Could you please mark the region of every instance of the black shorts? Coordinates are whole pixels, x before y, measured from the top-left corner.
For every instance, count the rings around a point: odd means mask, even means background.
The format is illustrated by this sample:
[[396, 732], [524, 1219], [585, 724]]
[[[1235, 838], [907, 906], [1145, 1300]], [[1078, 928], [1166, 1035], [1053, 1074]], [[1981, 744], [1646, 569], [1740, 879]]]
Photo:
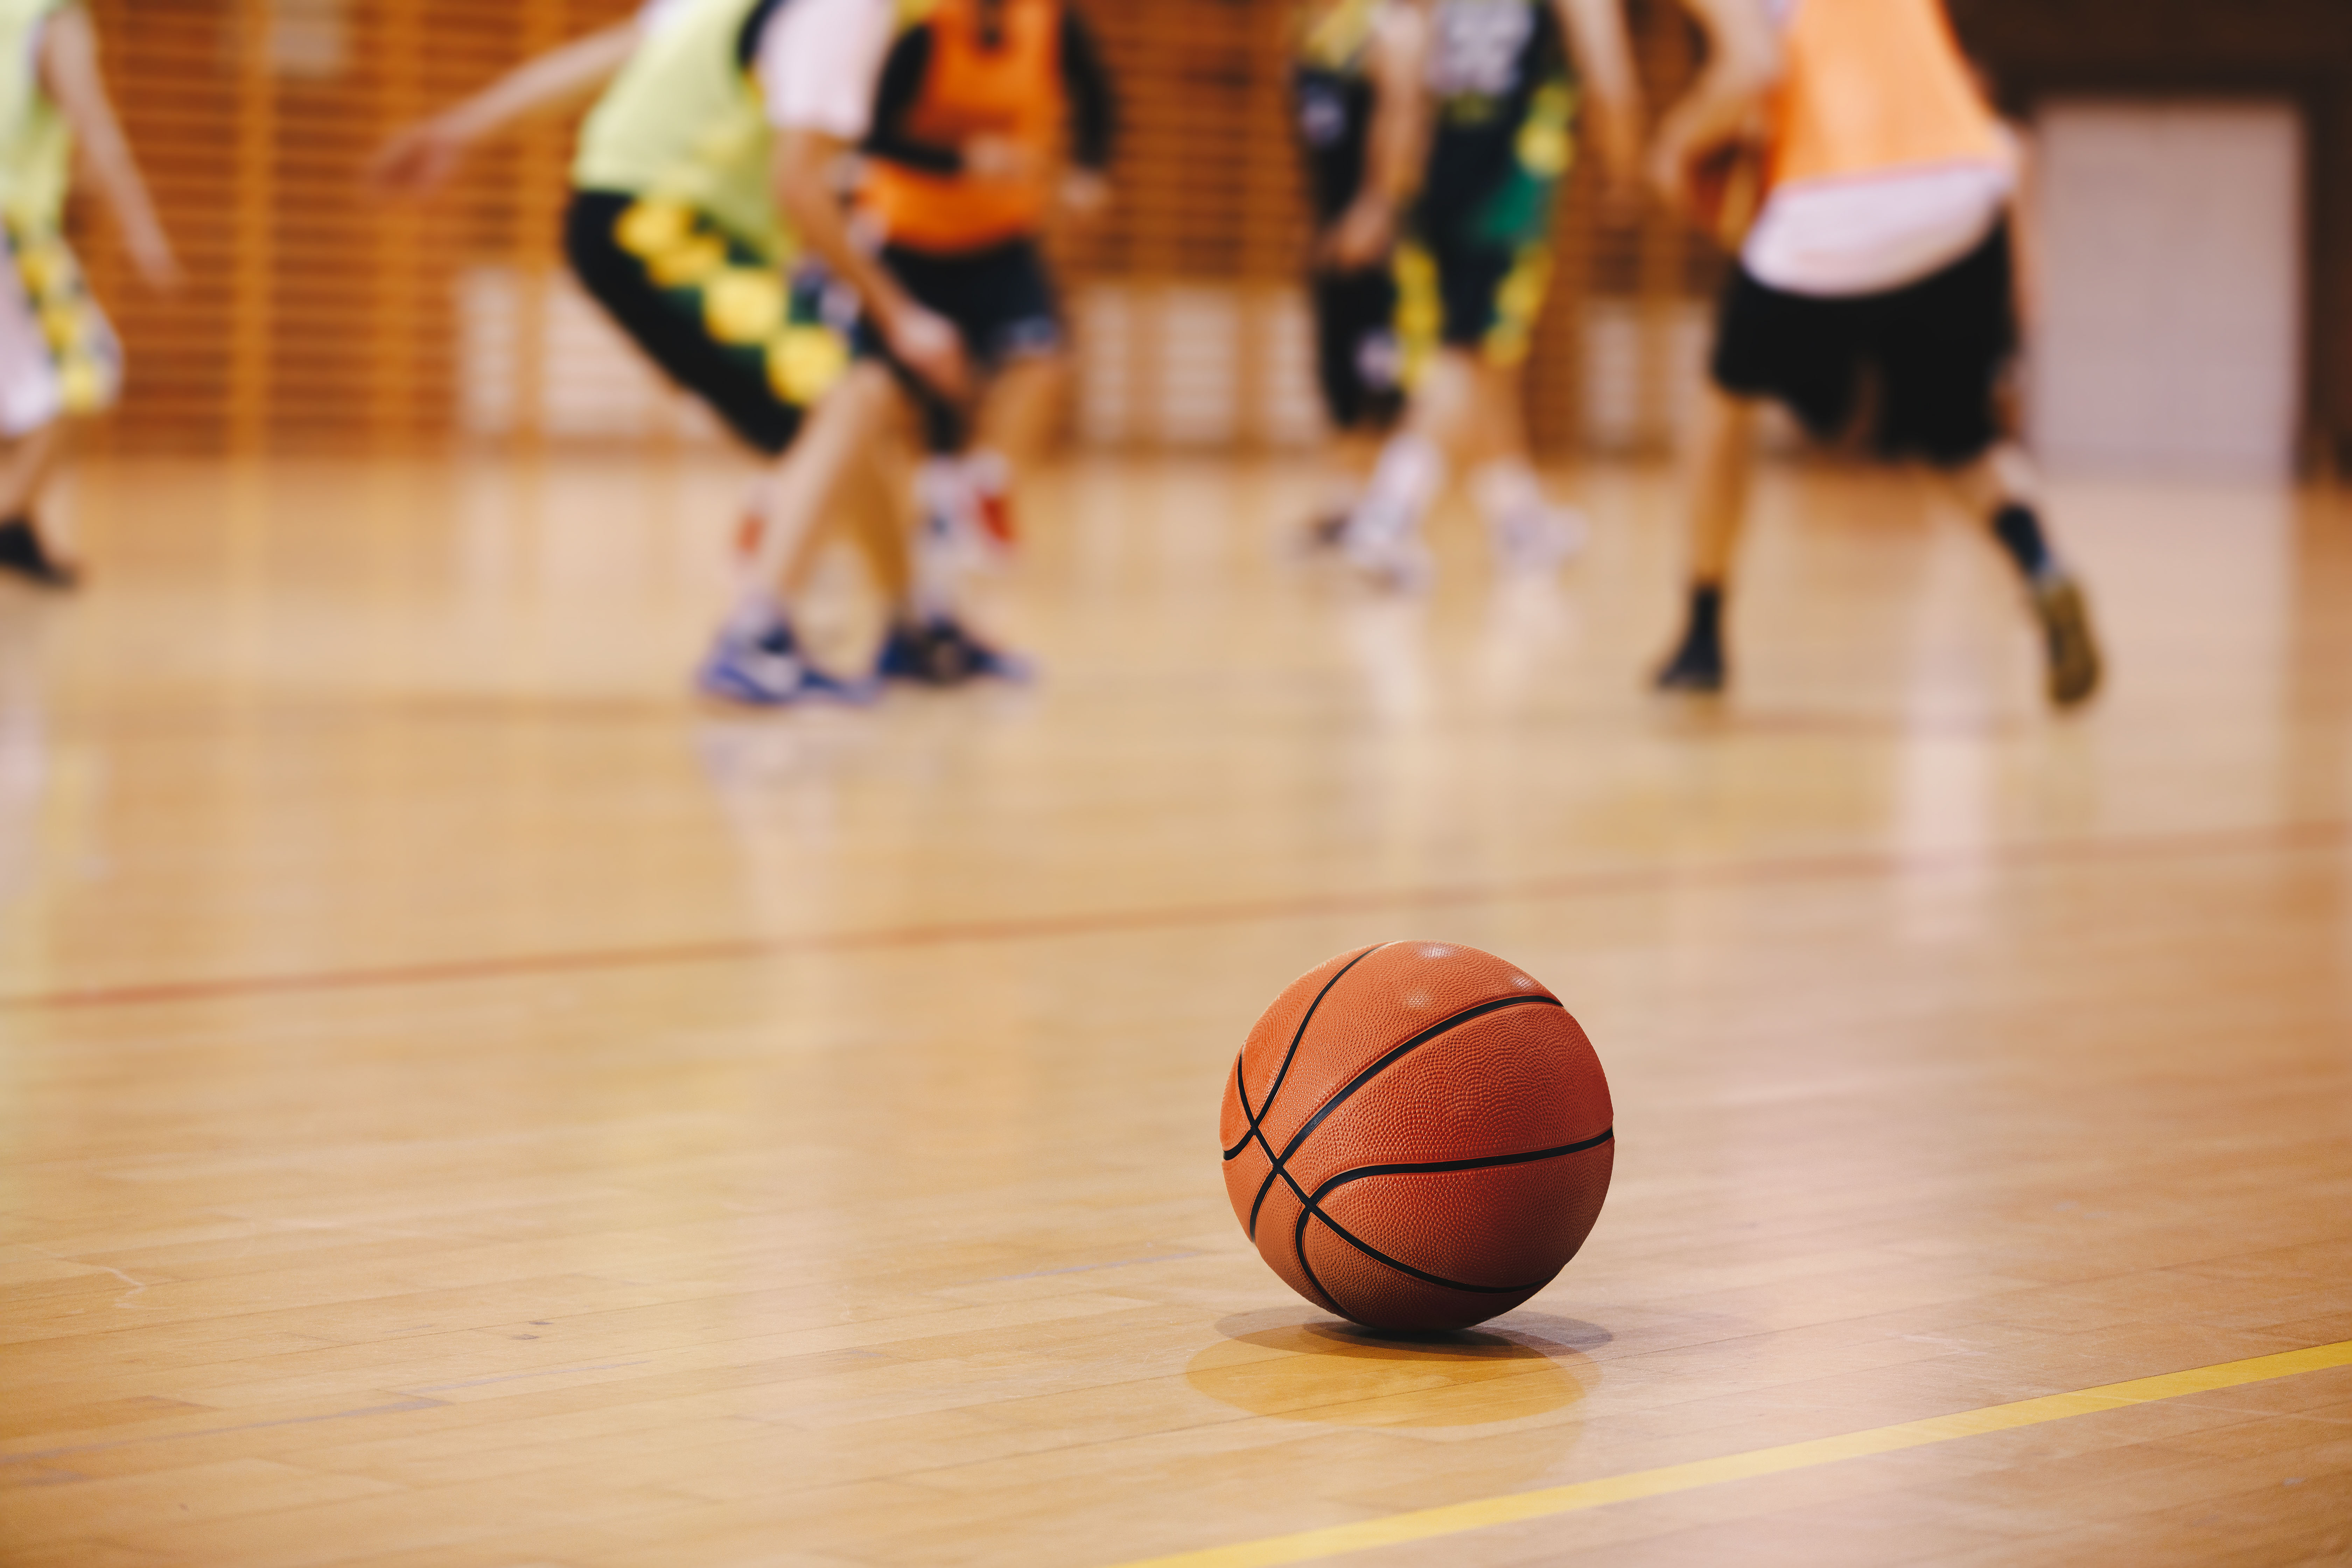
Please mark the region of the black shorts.
[[[1064, 348], [1065, 337], [1055, 291], [1035, 242], [1024, 237], [971, 252], [933, 253], [887, 244], [879, 254], [882, 264], [918, 303], [945, 318], [959, 330], [966, 352], [982, 374], [992, 373], [1018, 359], [1053, 353]], [[854, 339], [858, 356], [888, 361], [924, 410], [930, 445], [936, 450], [957, 450], [967, 437], [967, 412], [944, 399], [895, 359], [877, 329], [862, 320]]]
[[835, 319], [821, 276], [791, 278], [692, 206], [616, 192], [575, 192], [565, 218], [566, 255], [585, 289], [677, 383], [698, 395], [747, 443], [764, 453], [776, 454], [791, 444], [805, 411], [840, 375], [847, 364], [846, 321]]
[[1525, 359], [1549, 287], [1553, 261], [1550, 239], [1559, 184], [1572, 162], [1575, 96], [1564, 75], [1548, 74], [1531, 80], [1490, 117], [1453, 123], [1443, 117], [1432, 138], [1427, 175], [1408, 238], [1400, 247], [1395, 267], [1403, 299], [1399, 320], [1413, 363], [1433, 344], [1476, 352], [1494, 365], [1512, 366]]
[[1395, 265], [1405, 301], [1402, 320], [1416, 344], [1433, 341], [1451, 348], [1475, 351], [1494, 363], [1507, 367], [1522, 362], [1528, 352], [1537, 321], [1547, 296], [1554, 260], [1549, 242], [1539, 239], [1509, 246], [1448, 236], [1401, 246]]
[[1787, 405], [1816, 437], [1833, 439], [1855, 416], [1866, 373], [1874, 378], [1877, 411], [1872, 442], [1885, 456], [1915, 454], [1942, 466], [1962, 465], [1980, 456], [2000, 435], [1995, 391], [2016, 339], [2009, 231], [2003, 224], [1967, 256], [1914, 284], [1879, 293], [1834, 299], [1795, 294], [1770, 288], [1738, 268], [1723, 297], [1711, 372], [1717, 385], [1736, 395], [1772, 397]]
[[1398, 296], [1392, 270], [1385, 265], [1350, 272], [1317, 272], [1311, 282], [1316, 321], [1318, 381], [1331, 424], [1339, 430], [1382, 430], [1394, 422], [1402, 408], [1402, 354], [1394, 324]]

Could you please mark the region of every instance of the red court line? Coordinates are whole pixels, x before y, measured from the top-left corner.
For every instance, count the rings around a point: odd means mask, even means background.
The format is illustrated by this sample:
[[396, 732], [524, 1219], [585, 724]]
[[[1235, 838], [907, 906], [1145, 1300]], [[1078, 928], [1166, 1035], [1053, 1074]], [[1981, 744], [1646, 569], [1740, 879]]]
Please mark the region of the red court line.
[[0, 996], [0, 1012], [52, 1011], [762, 960], [811, 953], [843, 953], [1216, 926], [1333, 915], [1363, 914], [1675, 889], [1860, 879], [1949, 872], [1990, 866], [2016, 868], [2339, 847], [2352, 840], [2352, 822], [2321, 821], [2250, 828], [2032, 842], [1931, 855], [1856, 852], [1596, 870], [1516, 881], [1417, 887], [1145, 910], [1107, 910], [1069, 914], [694, 942], [629, 948], [578, 950], [348, 969], [100, 986]]

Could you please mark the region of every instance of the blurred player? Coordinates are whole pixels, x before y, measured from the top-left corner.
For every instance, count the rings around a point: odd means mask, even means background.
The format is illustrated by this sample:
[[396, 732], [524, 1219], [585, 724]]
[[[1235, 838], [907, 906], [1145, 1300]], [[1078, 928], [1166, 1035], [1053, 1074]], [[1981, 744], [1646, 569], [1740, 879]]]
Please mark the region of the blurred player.
[[[835, 150], [863, 138], [894, 18], [893, 0], [655, 0], [635, 16], [531, 60], [468, 100], [393, 139], [374, 163], [380, 184], [422, 191], [444, 179], [470, 144], [535, 110], [577, 100], [610, 82], [580, 130], [566, 227], [566, 251], [583, 286], [674, 380], [700, 395], [748, 445], [772, 458], [793, 443], [806, 410], [846, 368], [848, 310], [832, 307], [824, 273], [797, 266], [801, 246], [778, 213], [777, 183], [815, 140]], [[719, 696], [769, 703], [863, 690], [811, 665], [784, 628], [743, 648], [730, 665], [701, 671], [703, 688]], [[883, 521], [866, 535], [889, 595], [907, 592], [905, 552], [896, 476], [861, 463], [856, 477], [866, 513]], [[806, 567], [813, 532], [786, 566], [793, 578]]]
[[0, 267], [0, 568], [46, 587], [70, 588], [79, 573], [46, 542], [33, 512], [63, 442], [61, 419], [95, 415], [111, 406], [119, 395], [122, 363], [118, 341], [84, 283], [77, 259], [62, 236], [63, 210], [78, 155], [120, 226], [131, 258], [147, 283], [163, 289], [176, 285], [181, 272], [98, 73], [96, 32], [87, 11], [70, 0], [6, 0], [0, 4], [0, 215], [9, 266]]
[[1724, 298], [1696, 439], [1691, 595], [1685, 637], [1656, 679], [1660, 688], [1712, 693], [1727, 679], [1720, 621], [1750, 472], [1754, 413], [1761, 398], [1781, 400], [1817, 435], [1833, 436], [1853, 420], [1866, 371], [1875, 381], [1877, 448], [1890, 456], [1916, 454], [1947, 475], [1963, 505], [1983, 519], [2022, 574], [2047, 649], [2047, 692], [2061, 706], [2085, 700], [2100, 681], [2100, 661], [2081, 591], [2049, 544], [2039, 515], [2034, 471], [2021, 451], [2003, 437], [1994, 402], [1998, 379], [2017, 339], [2011, 216], [2017, 174], [2014, 145], [1977, 89], [1938, 0], [1685, 0], [1710, 35], [1710, 65], [1692, 91], [1665, 119], [1654, 151], [1654, 177], [1688, 202], [1696, 172], [1760, 125], [1768, 151], [1765, 196]]
[[1333, 456], [1343, 487], [1312, 529], [1314, 543], [1337, 544], [1384, 440], [1403, 408], [1402, 353], [1395, 331], [1397, 295], [1390, 254], [1354, 267], [1341, 268], [1328, 255], [1333, 230], [1363, 190], [1377, 94], [1368, 68], [1390, 0], [1320, 0], [1303, 14], [1292, 75], [1294, 123], [1304, 157], [1305, 183], [1317, 232], [1309, 283], [1315, 320], [1318, 384], [1335, 437]]
[[[828, 262], [856, 281], [870, 311], [857, 336], [858, 366], [821, 407], [805, 450], [796, 453], [777, 489], [756, 578], [713, 647], [709, 668], [724, 668], [747, 640], [788, 626], [786, 606], [770, 587], [828, 503], [845, 468], [879, 445], [897, 445], [913, 424], [932, 455], [920, 489], [931, 518], [918, 556], [914, 598], [886, 637], [878, 673], [937, 684], [1024, 673], [1023, 664], [980, 641], [959, 619], [949, 595], [953, 555], [939, 541], [979, 531], [985, 510], [1002, 509], [1009, 479], [1048, 439], [1065, 375], [1066, 334], [1038, 243], [1058, 195], [1083, 209], [1099, 205], [1112, 126], [1110, 90], [1090, 35], [1062, 0], [931, 0], [913, 5], [882, 70], [857, 216], [881, 242], [874, 259], [848, 245], [827, 189], [815, 180], [785, 193], [791, 212]], [[1066, 123], [1075, 172], [1062, 177], [1059, 153]], [[920, 318], [917, 331], [894, 329], [894, 321]]]
[[1402, 300], [1399, 320], [1410, 352], [1417, 336], [1434, 336], [1439, 345], [1428, 364], [1412, 368], [1412, 396], [1405, 427], [1387, 443], [1341, 542], [1350, 561], [1396, 586], [1420, 586], [1429, 571], [1421, 522], [1453, 469], [1467, 470], [1472, 494], [1486, 520], [1498, 563], [1511, 571], [1547, 569], [1581, 544], [1581, 521], [1547, 502], [1528, 458], [1519, 384], [1531, 334], [1548, 289], [1556, 191], [1573, 157], [1572, 126], [1583, 100], [1588, 129], [1613, 187], [1629, 184], [1638, 164], [1639, 95], [1618, 0], [1397, 0], [1376, 33], [1370, 68], [1378, 100], [1364, 187], [1333, 230], [1328, 252], [1339, 268], [1371, 266], [1397, 238], [1400, 214], [1418, 189], [1395, 266]]

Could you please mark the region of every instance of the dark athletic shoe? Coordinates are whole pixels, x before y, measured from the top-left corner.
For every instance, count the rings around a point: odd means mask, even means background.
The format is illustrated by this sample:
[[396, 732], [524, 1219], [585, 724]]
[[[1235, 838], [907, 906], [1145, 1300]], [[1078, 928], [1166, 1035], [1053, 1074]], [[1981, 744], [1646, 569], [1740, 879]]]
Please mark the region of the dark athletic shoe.
[[2060, 573], [2034, 583], [2031, 602], [2045, 637], [2047, 656], [2047, 689], [2052, 701], [2062, 708], [2080, 704], [2095, 693], [2102, 677], [2102, 661], [2084, 600], [2078, 585], [2068, 576]]
[[1720, 693], [1726, 683], [1726, 668], [1720, 643], [1717, 638], [1703, 637], [1693, 627], [1671, 658], [1654, 677], [1654, 689], [1663, 691], [1680, 691], [1705, 694]]
[[1336, 511], [1317, 518], [1308, 523], [1303, 532], [1303, 546], [1309, 554], [1335, 553], [1344, 545], [1349, 516], [1346, 511]]
[[19, 517], [0, 523], [0, 569], [12, 573], [37, 585], [55, 590], [70, 590], [79, 584], [81, 574], [76, 566], [58, 560], [48, 553], [39, 535], [27, 520]]
[[944, 618], [921, 624], [894, 623], [887, 635], [877, 660], [877, 675], [885, 679], [898, 679], [939, 687], [952, 687], [982, 678], [1020, 682], [1028, 680], [1034, 672], [1026, 660], [981, 642], [953, 618]]

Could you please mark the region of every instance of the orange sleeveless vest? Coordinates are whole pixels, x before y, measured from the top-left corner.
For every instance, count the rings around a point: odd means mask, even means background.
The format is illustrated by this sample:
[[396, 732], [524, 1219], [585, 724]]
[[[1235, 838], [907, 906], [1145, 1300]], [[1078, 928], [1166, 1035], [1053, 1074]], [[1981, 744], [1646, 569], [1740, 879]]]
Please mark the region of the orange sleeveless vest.
[[1939, 0], [1799, 0], [1782, 39], [1787, 68], [1774, 102], [1769, 184], [1838, 178], [1916, 165], [2003, 161], [2008, 154], [1992, 111], [1979, 91]]
[[889, 240], [919, 249], [951, 252], [981, 248], [1039, 231], [1046, 217], [1050, 198], [1050, 176], [1066, 107], [1059, 49], [1063, 13], [1059, 0], [1003, 0], [998, 47], [986, 48], [980, 34], [980, 0], [941, 0], [920, 25], [930, 28], [933, 47], [921, 91], [905, 128], [917, 140], [952, 146], [981, 134], [1010, 139], [1034, 154], [1036, 175], [1019, 181], [938, 174], [880, 160], [870, 163], [861, 195], [863, 206], [880, 218]]

